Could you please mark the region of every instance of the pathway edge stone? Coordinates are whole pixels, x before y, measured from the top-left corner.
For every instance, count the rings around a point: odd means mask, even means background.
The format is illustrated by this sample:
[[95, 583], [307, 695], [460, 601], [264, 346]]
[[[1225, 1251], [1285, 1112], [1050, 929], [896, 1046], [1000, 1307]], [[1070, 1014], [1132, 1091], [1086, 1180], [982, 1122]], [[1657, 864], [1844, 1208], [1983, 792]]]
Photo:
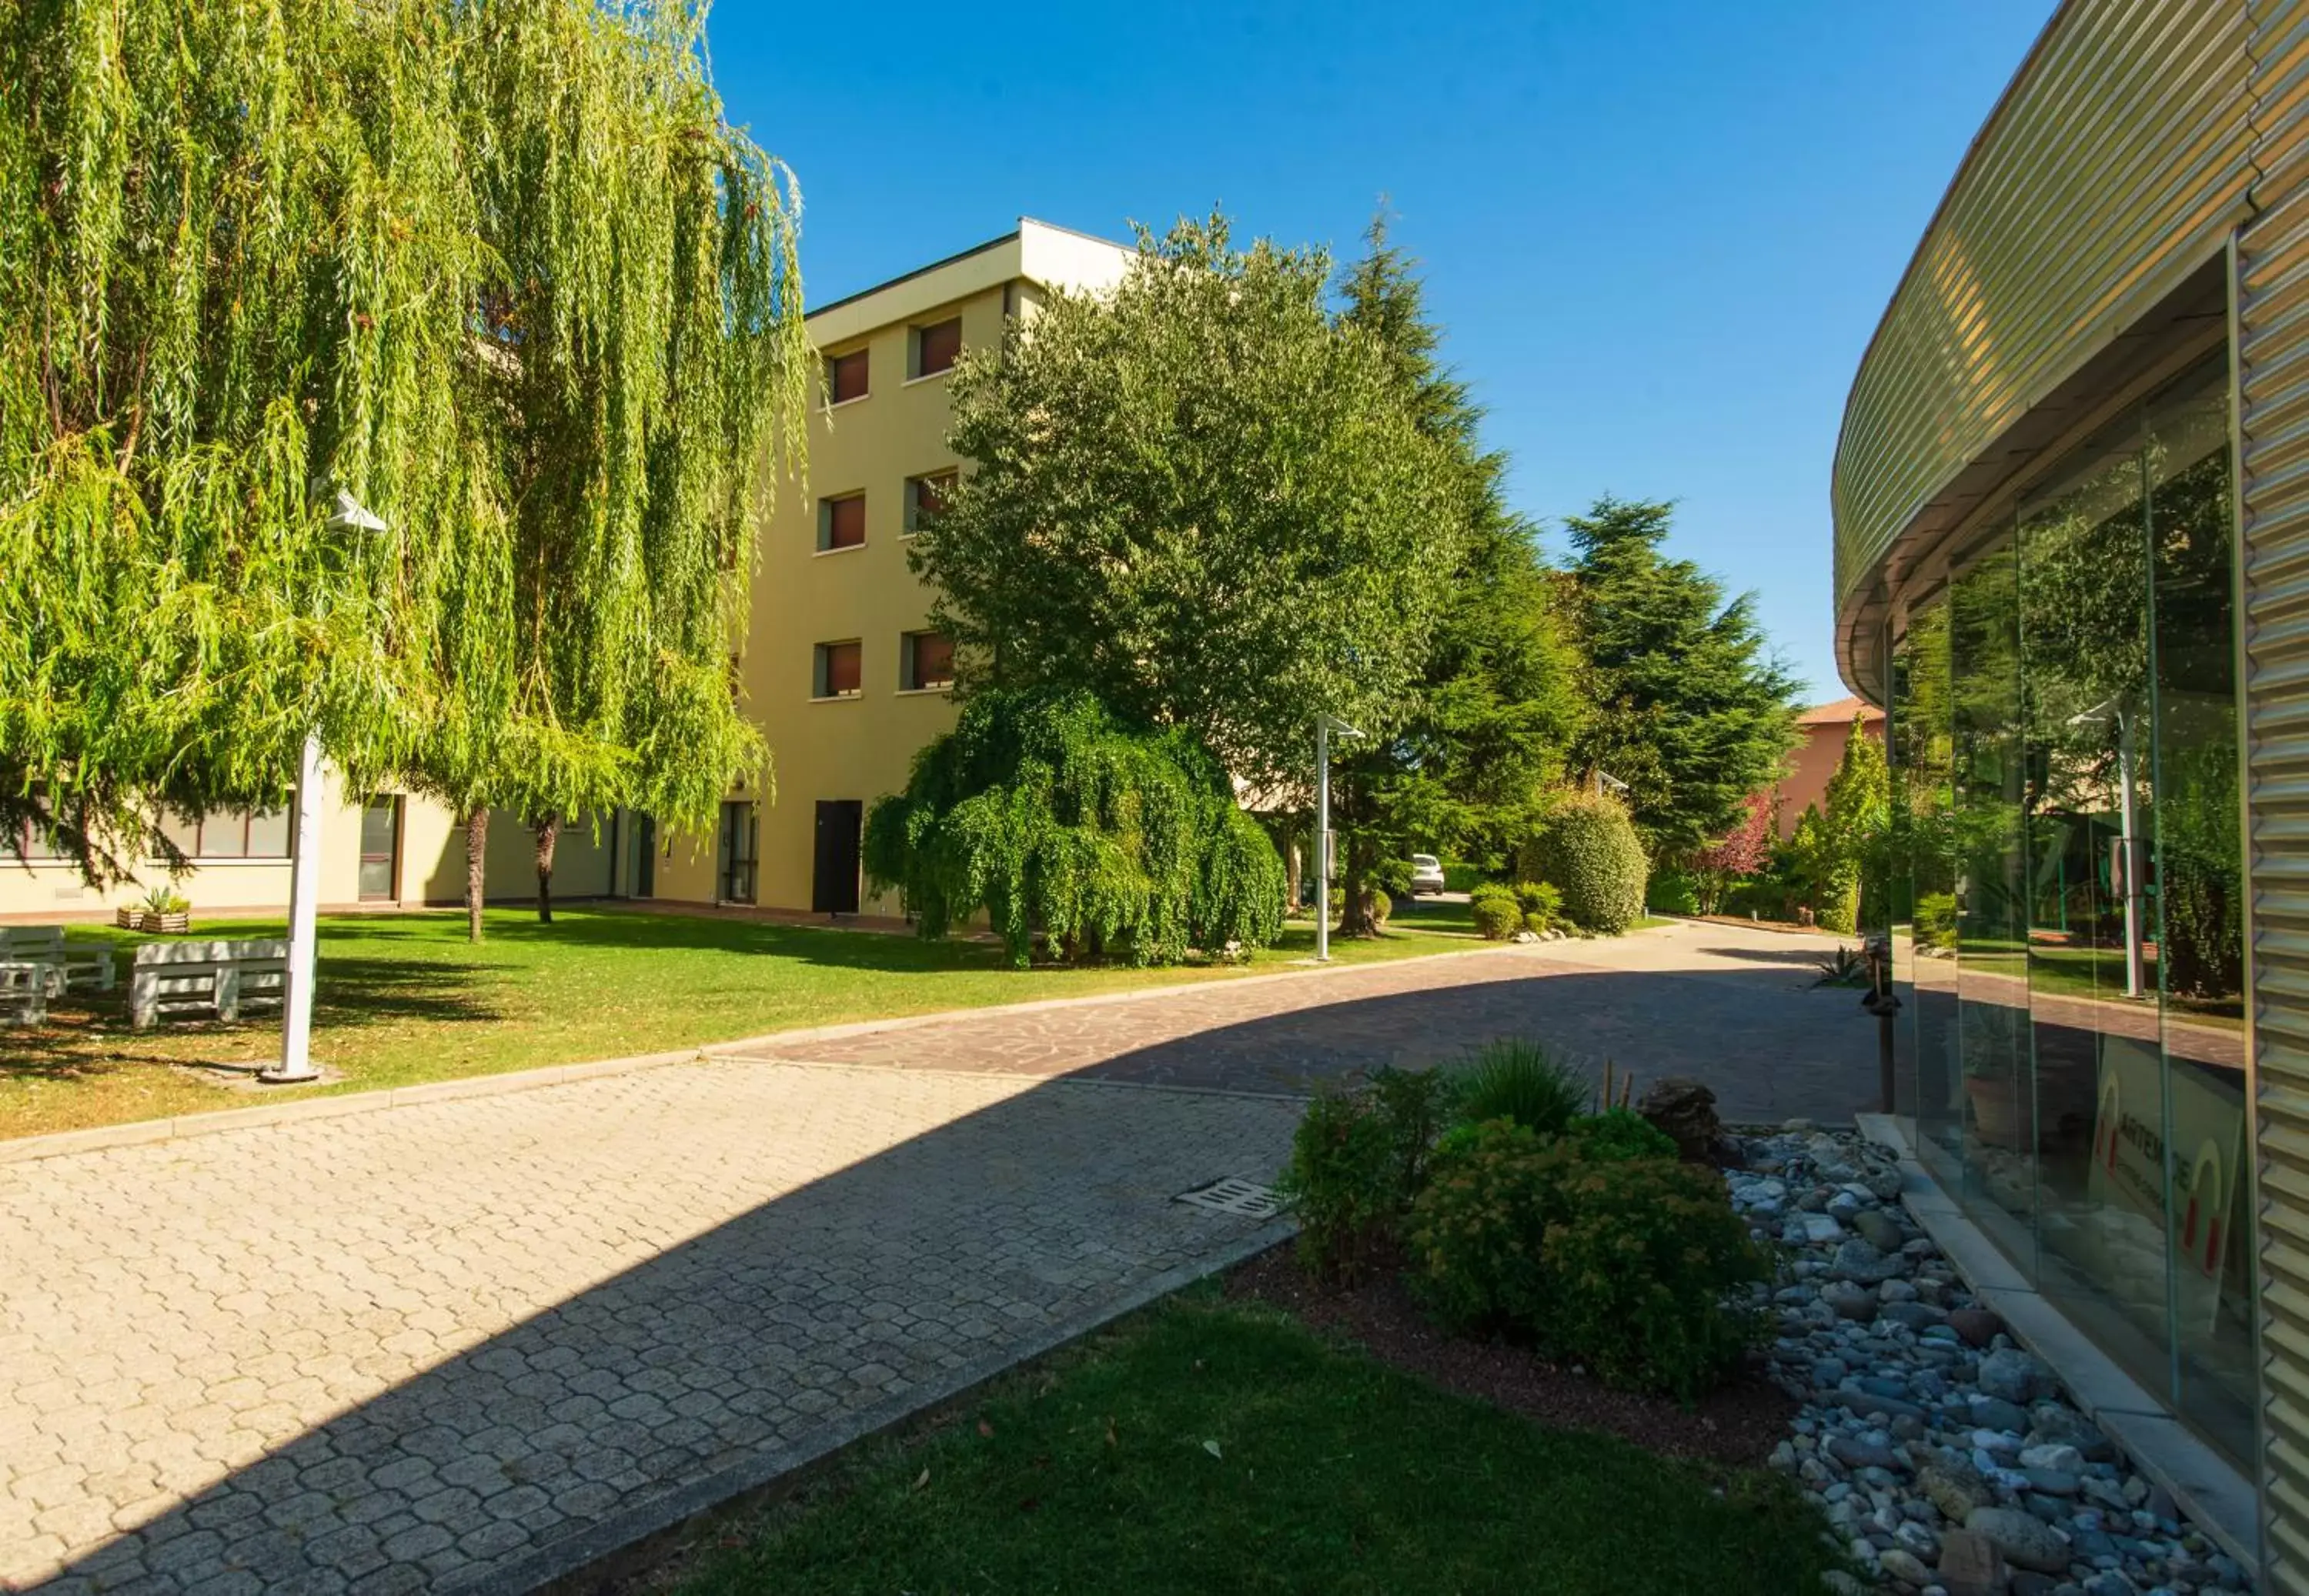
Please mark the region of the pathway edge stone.
[[932, 1386], [869, 1407], [808, 1445], [768, 1450], [643, 1505], [618, 1512], [518, 1561], [491, 1566], [463, 1580], [452, 1579], [437, 1587], [444, 1593], [484, 1590], [524, 1593], [551, 1586], [642, 1543], [711, 1515], [800, 1470], [820, 1466], [928, 1411], [960, 1401], [1013, 1370], [1039, 1359], [1291, 1238], [1298, 1227], [1289, 1219], [1276, 1219], [1206, 1256], [1152, 1277], [1118, 1298], [1049, 1328], [1025, 1343], [967, 1364]]

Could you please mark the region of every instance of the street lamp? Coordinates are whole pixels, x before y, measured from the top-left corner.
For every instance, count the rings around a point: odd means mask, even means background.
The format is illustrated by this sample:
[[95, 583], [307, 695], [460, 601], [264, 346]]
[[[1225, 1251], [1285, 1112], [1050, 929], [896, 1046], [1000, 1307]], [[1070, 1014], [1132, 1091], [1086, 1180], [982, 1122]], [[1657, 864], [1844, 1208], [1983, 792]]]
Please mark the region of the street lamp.
[[[320, 1077], [308, 1055], [316, 961], [316, 925], [321, 824], [321, 745], [316, 724], [309, 724], [303, 741], [296, 794], [297, 814], [293, 848], [290, 934], [281, 1057], [277, 1066], [259, 1073], [257, 1080], [271, 1084], [307, 1083]], [[311, 484], [315, 498], [325, 497], [330, 512], [323, 523], [325, 531], [340, 535], [371, 536], [388, 531], [388, 524], [342, 488], [332, 489], [324, 478]]]
[[1329, 821], [1328, 739], [1333, 731], [1343, 737], [1360, 738], [1365, 734], [1328, 714], [1319, 714], [1316, 725], [1317, 786], [1317, 828], [1314, 841], [1317, 858], [1316, 958], [1319, 962], [1328, 962], [1328, 896], [1334, 850]]
[[2144, 890], [2142, 850], [2136, 833], [2137, 820], [2134, 774], [2136, 763], [2135, 717], [2126, 712], [2117, 698], [2113, 697], [2067, 720], [2070, 726], [2114, 723], [2118, 732], [2118, 779], [2120, 789], [2120, 835], [2116, 841], [2112, 871], [2123, 891], [2124, 912], [2125, 968], [2125, 997], [2140, 998], [2145, 984], [2145, 961], [2141, 923]]

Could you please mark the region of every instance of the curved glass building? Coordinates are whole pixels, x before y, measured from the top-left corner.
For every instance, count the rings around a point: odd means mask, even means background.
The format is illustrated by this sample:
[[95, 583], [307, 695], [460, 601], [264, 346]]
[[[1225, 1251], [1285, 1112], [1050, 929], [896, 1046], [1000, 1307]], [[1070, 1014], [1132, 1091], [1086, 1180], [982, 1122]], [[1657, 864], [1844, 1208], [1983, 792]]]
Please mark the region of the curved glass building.
[[1851, 389], [1834, 465], [1837, 642], [1846, 682], [1889, 712], [1900, 861], [1883, 902], [1908, 931], [1898, 1104], [1920, 1157], [2027, 1281], [2253, 1486], [2266, 1587], [2309, 1592], [2309, 0], [2071, 0], [2060, 7], [1967, 153], [1886, 312]]

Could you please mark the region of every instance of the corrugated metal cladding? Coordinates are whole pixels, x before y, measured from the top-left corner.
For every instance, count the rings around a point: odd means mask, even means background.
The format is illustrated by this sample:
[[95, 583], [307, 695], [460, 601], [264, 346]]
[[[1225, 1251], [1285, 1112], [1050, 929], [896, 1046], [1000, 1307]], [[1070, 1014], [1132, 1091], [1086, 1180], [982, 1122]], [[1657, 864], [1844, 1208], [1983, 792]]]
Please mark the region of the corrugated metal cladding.
[[1866, 677], [1851, 621], [1882, 558], [1921, 511], [2019, 416], [2212, 251], [2240, 215], [2250, 169], [2245, 115], [2247, 18], [2241, 0], [2070, 0], [2054, 19], [1967, 155], [1881, 322], [1847, 401], [1832, 476], [1839, 664], [1851, 679]]
[[2263, 1371], [2263, 1552], [2265, 1588], [2291, 1596], [2309, 1596], [2309, 0], [2253, 0], [2252, 13], [2252, 120], [2257, 134], [2254, 215], [2239, 235], [2236, 312], [2243, 542], [2240, 574], [2253, 956], [2251, 962], [2260, 1181], [2261, 1303]]

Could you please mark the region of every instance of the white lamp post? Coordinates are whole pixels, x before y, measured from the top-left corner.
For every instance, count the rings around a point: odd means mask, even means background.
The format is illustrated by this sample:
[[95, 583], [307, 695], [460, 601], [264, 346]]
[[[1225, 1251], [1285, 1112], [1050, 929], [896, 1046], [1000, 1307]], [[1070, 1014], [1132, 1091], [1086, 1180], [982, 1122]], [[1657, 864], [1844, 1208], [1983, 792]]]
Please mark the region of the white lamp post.
[[[281, 1057], [275, 1068], [259, 1073], [258, 1080], [267, 1083], [290, 1084], [314, 1082], [319, 1075], [308, 1055], [316, 970], [318, 876], [321, 840], [321, 742], [315, 726], [304, 737], [296, 796], [297, 812], [293, 847], [290, 937]], [[335, 489], [324, 527], [332, 532], [372, 535], [388, 531], [387, 523], [342, 489]]]
[[1329, 817], [1328, 738], [1333, 731], [1344, 737], [1361, 737], [1364, 734], [1334, 717], [1323, 713], [1318, 717], [1316, 729], [1318, 824], [1314, 841], [1317, 858], [1316, 961], [1328, 962], [1328, 895], [1334, 852]]
[[2144, 886], [2143, 851], [2136, 833], [2137, 820], [2134, 782], [2136, 763], [2135, 718], [2113, 698], [2070, 718], [2069, 725], [2114, 723], [2118, 732], [2118, 779], [2120, 789], [2120, 831], [2113, 866], [2123, 898], [2125, 997], [2142, 997], [2145, 985], [2145, 951], [2142, 927]]

